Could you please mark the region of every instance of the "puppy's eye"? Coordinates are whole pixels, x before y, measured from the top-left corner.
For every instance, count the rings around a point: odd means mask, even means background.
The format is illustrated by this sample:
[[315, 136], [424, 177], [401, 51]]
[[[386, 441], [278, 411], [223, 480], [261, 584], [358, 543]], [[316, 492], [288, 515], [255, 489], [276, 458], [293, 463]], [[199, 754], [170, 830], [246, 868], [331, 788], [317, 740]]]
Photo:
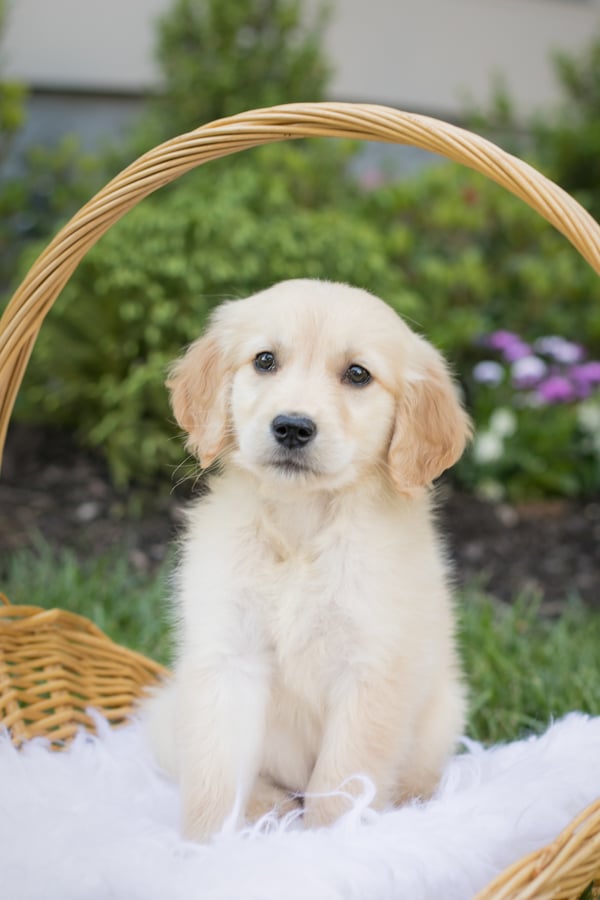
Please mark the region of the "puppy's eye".
[[352, 364], [346, 371], [343, 377], [343, 381], [356, 386], [364, 386], [370, 382], [371, 378], [370, 372], [365, 368], [357, 364]]
[[277, 366], [275, 355], [271, 352], [265, 351], [257, 354], [254, 360], [254, 366], [257, 371], [262, 372], [267, 372], [274, 371]]

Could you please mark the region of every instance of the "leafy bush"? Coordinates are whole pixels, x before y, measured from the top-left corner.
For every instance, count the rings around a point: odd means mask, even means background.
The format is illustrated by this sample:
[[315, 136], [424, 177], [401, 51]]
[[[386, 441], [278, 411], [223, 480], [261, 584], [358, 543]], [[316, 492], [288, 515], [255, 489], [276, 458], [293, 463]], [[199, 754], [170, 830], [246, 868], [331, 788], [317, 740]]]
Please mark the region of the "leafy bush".
[[383, 187], [369, 195], [365, 214], [386, 236], [390, 265], [400, 268], [412, 290], [422, 298], [418, 324], [435, 343], [449, 353], [460, 374], [477, 358], [474, 343], [482, 336], [500, 328], [509, 328], [532, 340], [540, 334], [559, 334], [577, 341], [584, 338], [591, 354], [600, 353], [600, 288], [596, 274], [563, 237], [553, 230], [539, 215], [499, 186], [464, 168], [447, 164], [424, 170], [411, 180]]
[[312, 4], [310, 14], [301, 0], [173, 0], [165, 13], [158, 19], [154, 51], [160, 75], [157, 92], [146, 99], [144, 112], [121, 151], [119, 169], [132, 158], [158, 143], [217, 119], [248, 110], [286, 103], [321, 100], [325, 97], [331, 68], [322, 45], [329, 14], [327, 1]]
[[67, 137], [54, 147], [32, 147], [23, 155], [18, 173], [0, 180], [0, 293], [13, 287], [19, 268], [19, 256], [30, 246], [50, 237], [94, 192], [102, 178], [102, 169], [98, 160], [82, 154], [79, 142], [74, 137]]
[[320, 99], [324, 93], [330, 67], [322, 50], [322, 38], [326, 17], [325, 6], [318, 7], [310, 22], [300, 0], [177, 0], [159, 21], [156, 53], [163, 79], [161, 91], [153, 104], [157, 122], [165, 136], [171, 136], [215, 119], [249, 109], [281, 103]]
[[542, 115], [534, 125], [534, 154], [564, 188], [577, 196], [597, 217], [600, 213], [600, 35], [591, 42], [585, 52], [575, 58], [559, 53], [554, 56], [555, 69], [564, 97], [559, 113]]
[[518, 155], [527, 155], [554, 180], [580, 200], [593, 215], [600, 216], [600, 34], [591, 40], [586, 50], [573, 57], [565, 53], [554, 52], [552, 61], [561, 96], [557, 107], [539, 112], [525, 126], [517, 121], [512, 97], [502, 79], [497, 78], [493, 81], [490, 104], [487, 109], [472, 110], [469, 117], [472, 125], [476, 129], [502, 135], [502, 143]]

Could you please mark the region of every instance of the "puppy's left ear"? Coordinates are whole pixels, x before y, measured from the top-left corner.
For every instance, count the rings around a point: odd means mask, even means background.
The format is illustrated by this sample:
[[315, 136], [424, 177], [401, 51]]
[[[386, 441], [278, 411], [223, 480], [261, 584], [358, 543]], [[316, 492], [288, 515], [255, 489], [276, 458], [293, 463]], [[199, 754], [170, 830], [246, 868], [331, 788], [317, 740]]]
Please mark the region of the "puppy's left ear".
[[418, 338], [420, 344], [418, 358], [405, 379], [399, 401], [395, 425], [388, 453], [388, 461], [392, 480], [396, 488], [402, 493], [410, 494], [417, 488], [428, 485], [459, 459], [472, 432], [470, 419], [460, 403], [455, 386], [440, 354], [423, 339]]

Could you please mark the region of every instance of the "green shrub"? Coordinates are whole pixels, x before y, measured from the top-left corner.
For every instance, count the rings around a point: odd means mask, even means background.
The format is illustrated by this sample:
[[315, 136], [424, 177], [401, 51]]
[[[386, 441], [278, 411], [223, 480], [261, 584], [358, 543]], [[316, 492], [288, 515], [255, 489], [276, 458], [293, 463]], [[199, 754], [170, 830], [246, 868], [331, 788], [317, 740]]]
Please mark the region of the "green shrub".
[[327, 15], [324, 5], [317, 7], [310, 19], [300, 0], [176, 0], [158, 23], [156, 54], [162, 76], [161, 91], [152, 104], [155, 124], [165, 138], [222, 117], [250, 109], [278, 104], [322, 99], [331, 69], [321, 47]]
[[401, 269], [413, 291], [423, 299], [418, 324], [432, 340], [449, 353], [461, 374], [476, 356], [475, 342], [479, 337], [500, 328], [508, 328], [531, 340], [542, 334], [557, 334], [585, 342], [592, 355], [600, 352], [600, 289], [596, 274], [569, 243], [528, 206], [497, 185], [462, 167], [446, 164], [424, 170], [412, 179], [372, 192], [365, 214], [387, 237], [390, 265]]
[[594, 216], [600, 216], [600, 35], [596, 35], [585, 49], [576, 56], [558, 52], [553, 54], [552, 61], [560, 98], [556, 107], [540, 111], [527, 123], [518, 122], [512, 97], [504, 82], [496, 77], [492, 85], [490, 102], [487, 108], [472, 110], [468, 117], [472, 126], [477, 130], [501, 136], [503, 145], [518, 155], [527, 155], [550, 177], [579, 199]]
[[27, 150], [20, 162], [18, 173], [0, 180], [0, 294], [14, 287], [19, 268], [19, 257], [30, 246], [50, 237], [96, 190], [104, 178], [101, 163], [90, 155], [83, 155], [78, 140], [73, 137], [67, 137], [53, 147], [32, 147]]
[[554, 67], [561, 89], [563, 98], [559, 112], [540, 115], [534, 125], [534, 155], [556, 180], [567, 190], [577, 196], [597, 218], [600, 214], [600, 36], [597, 36], [583, 53], [575, 57], [559, 53], [554, 55]]

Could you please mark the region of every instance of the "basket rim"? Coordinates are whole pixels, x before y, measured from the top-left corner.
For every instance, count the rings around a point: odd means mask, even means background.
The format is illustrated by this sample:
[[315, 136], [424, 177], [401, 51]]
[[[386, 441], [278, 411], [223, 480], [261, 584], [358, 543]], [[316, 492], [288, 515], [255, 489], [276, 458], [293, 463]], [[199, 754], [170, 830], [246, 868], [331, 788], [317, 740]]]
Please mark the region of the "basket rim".
[[169, 669], [147, 656], [137, 651], [116, 642], [86, 616], [58, 607], [45, 608], [36, 605], [22, 604], [13, 604], [4, 594], [0, 593], [0, 632], [23, 633], [34, 631], [38, 634], [60, 628], [76, 636], [77, 640], [90, 646], [96, 645], [100, 641], [108, 650], [112, 648], [126, 659], [152, 671], [157, 678], [169, 677]]

